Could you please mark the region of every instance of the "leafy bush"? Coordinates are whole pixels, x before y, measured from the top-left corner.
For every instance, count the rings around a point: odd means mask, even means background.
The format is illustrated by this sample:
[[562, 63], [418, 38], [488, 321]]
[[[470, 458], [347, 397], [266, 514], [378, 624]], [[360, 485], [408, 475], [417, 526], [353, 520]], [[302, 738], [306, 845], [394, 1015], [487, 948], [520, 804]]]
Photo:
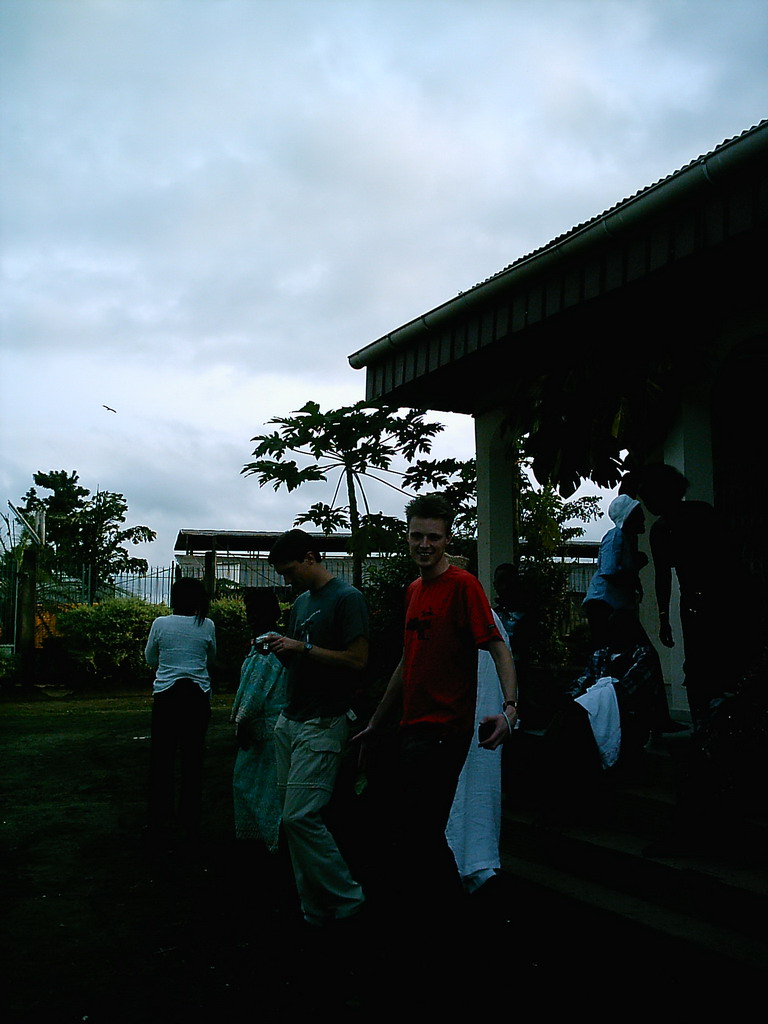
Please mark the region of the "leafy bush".
[[95, 605], [80, 604], [60, 611], [56, 618], [57, 635], [44, 641], [41, 662], [43, 671], [49, 681], [64, 682], [74, 688], [101, 686], [118, 687], [150, 684], [153, 673], [144, 661], [144, 649], [152, 622], [159, 615], [170, 613], [166, 607], [151, 605], [137, 598], [111, 599]]
[[[166, 605], [156, 606], [134, 598], [128, 599], [111, 599], [95, 605], [75, 605], [59, 611], [56, 617], [56, 634], [44, 640], [40, 661], [40, 677], [47, 682], [61, 683], [76, 689], [100, 687], [150, 686], [154, 673], [144, 661], [144, 649], [152, 622], [157, 616], [171, 613]], [[251, 635], [246, 619], [245, 606], [241, 597], [222, 597], [211, 602], [209, 615], [216, 627], [217, 647], [217, 662], [212, 674], [215, 687], [220, 690], [235, 690], [239, 682], [241, 665], [249, 647]]]
[[533, 621], [529, 658], [531, 663], [547, 670], [555, 670], [562, 667], [567, 658], [567, 649], [563, 636], [568, 607], [568, 567], [542, 558], [528, 561], [523, 560], [520, 565], [520, 578], [527, 597], [527, 605]]
[[0, 689], [17, 681], [19, 668], [19, 656], [13, 653], [11, 647], [0, 647]]
[[418, 568], [407, 553], [391, 555], [385, 562], [367, 569], [364, 581], [363, 591], [368, 604], [370, 616], [370, 651], [368, 672], [372, 694], [379, 694], [385, 687], [401, 656], [403, 640], [404, 595], [408, 586], [418, 574]]
[[217, 662], [214, 672], [214, 683], [217, 690], [237, 690], [242, 663], [249, 649], [251, 634], [246, 618], [245, 604], [241, 597], [220, 597], [211, 602], [209, 614], [216, 628]]

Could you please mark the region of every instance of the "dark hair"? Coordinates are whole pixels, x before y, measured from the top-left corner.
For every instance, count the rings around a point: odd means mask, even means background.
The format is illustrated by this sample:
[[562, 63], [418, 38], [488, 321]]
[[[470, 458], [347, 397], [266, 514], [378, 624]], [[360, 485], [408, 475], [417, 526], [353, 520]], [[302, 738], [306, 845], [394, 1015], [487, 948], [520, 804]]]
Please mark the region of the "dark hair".
[[641, 471], [635, 470], [630, 470], [623, 475], [619, 483], [618, 494], [625, 494], [634, 499], [638, 499], [638, 490], [641, 480]]
[[319, 550], [317, 543], [313, 537], [301, 529], [292, 529], [279, 536], [271, 547], [268, 558], [269, 563], [273, 565], [282, 564], [294, 561], [303, 561], [307, 554], [311, 552], [317, 561], [322, 561], [322, 556]]
[[519, 571], [517, 566], [512, 563], [501, 563], [494, 569], [494, 578], [500, 574], [507, 574], [517, 579], [519, 578]]
[[443, 494], [436, 492], [417, 496], [408, 503], [405, 508], [405, 518], [408, 525], [413, 518], [436, 519], [442, 520], [445, 524], [446, 534], [450, 535], [455, 515], [453, 508]]
[[525, 611], [529, 603], [528, 589], [522, 579], [517, 565], [510, 563], [499, 563], [493, 573], [493, 585], [500, 599], [509, 610]]
[[640, 471], [637, 489], [641, 497], [645, 495], [663, 495], [669, 499], [676, 500], [682, 500], [689, 486], [689, 480], [673, 466], [663, 463], [655, 463], [644, 466]]
[[171, 589], [170, 603], [174, 614], [189, 616], [195, 616], [197, 624], [201, 625], [207, 616], [210, 600], [207, 592], [201, 580], [191, 577], [182, 577], [174, 582]]
[[275, 628], [280, 616], [280, 608], [279, 601], [275, 592], [268, 588], [246, 588], [243, 595], [248, 624], [253, 626], [260, 633]]

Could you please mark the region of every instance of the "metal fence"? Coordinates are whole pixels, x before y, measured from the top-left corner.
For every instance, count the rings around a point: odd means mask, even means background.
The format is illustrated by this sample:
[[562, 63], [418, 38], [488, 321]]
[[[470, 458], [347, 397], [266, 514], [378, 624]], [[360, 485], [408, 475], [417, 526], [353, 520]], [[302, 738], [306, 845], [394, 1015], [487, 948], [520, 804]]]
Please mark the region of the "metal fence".
[[[153, 605], [170, 604], [171, 587], [177, 574], [204, 578], [205, 568], [203, 556], [181, 556], [174, 565], [151, 567], [146, 574], [121, 574], [108, 583], [101, 583], [93, 595], [90, 566], [74, 570], [49, 566], [38, 571], [36, 586], [37, 623], [35, 632], [38, 643], [55, 628], [55, 612], [63, 607], [115, 598], [137, 598]], [[237, 592], [246, 587], [272, 587], [279, 592], [284, 592], [284, 582], [265, 558], [221, 556], [216, 561], [217, 589], [220, 595]], [[19, 594], [22, 574], [16, 564], [0, 565], [0, 646], [13, 650], [17, 645]], [[594, 569], [594, 560], [588, 559], [569, 562], [569, 589], [575, 606], [579, 604]], [[326, 558], [327, 569], [337, 576], [352, 582], [352, 558], [338, 556]], [[368, 565], [381, 559], [368, 559]]]
[[[219, 554], [216, 558], [216, 581], [225, 585], [220, 590], [226, 590], [228, 583], [234, 589], [249, 587], [268, 587], [276, 589], [284, 588], [285, 584], [283, 579], [269, 562], [266, 556], [243, 556]], [[324, 558], [324, 565], [333, 575], [351, 583], [353, 579], [353, 561], [351, 557], [329, 555]], [[201, 555], [177, 555], [178, 566], [184, 576], [205, 577], [205, 557]], [[365, 560], [365, 568], [383, 563], [385, 559], [374, 556]]]
[[175, 578], [176, 566], [172, 565], [165, 567], [151, 567], [145, 575], [129, 574], [122, 574], [116, 577], [111, 584], [103, 586], [100, 591], [101, 600], [108, 595], [112, 597], [125, 597], [138, 598], [150, 604], [169, 604], [171, 587]]
[[[34, 590], [36, 611], [35, 638], [37, 645], [55, 630], [55, 613], [66, 606], [94, 603], [113, 598], [137, 598], [151, 604], [169, 604], [171, 588], [177, 569], [175, 565], [150, 568], [146, 574], [121, 574], [108, 582], [100, 582], [94, 593], [92, 586], [92, 570], [88, 565], [76, 569], [48, 565], [37, 570]], [[20, 633], [19, 610], [25, 572], [14, 563], [0, 565], [0, 646], [11, 651], [16, 649]]]

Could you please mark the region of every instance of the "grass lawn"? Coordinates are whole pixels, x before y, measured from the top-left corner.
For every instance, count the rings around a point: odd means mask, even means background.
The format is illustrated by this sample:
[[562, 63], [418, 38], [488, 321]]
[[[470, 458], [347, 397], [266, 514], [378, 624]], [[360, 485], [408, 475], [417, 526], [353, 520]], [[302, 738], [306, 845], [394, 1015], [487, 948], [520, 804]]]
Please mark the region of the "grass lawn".
[[151, 703], [148, 694], [73, 696], [38, 690], [32, 695], [0, 700], [0, 744], [4, 754], [2, 777], [2, 884], [4, 903], [1, 951], [5, 974], [0, 1013], [9, 1024], [76, 1024], [138, 1024], [241, 1021], [254, 1016], [266, 1021], [306, 1021], [307, 1012], [334, 1018], [379, 1020], [378, 1011], [401, 991], [396, 980], [375, 979], [394, 938], [386, 928], [356, 925], [353, 934], [331, 935], [307, 928], [301, 919], [291, 871], [283, 849], [271, 856], [259, 844], [238, 842], [234, 837], [231, 785], [236, 748], [229, 718], [232, 694], [214, 695], [204, 767], [203, 840], [192, 848], [179, 841], [170, 850], [153, 847], [142, 832], [145, 821]]
[[[283, 855], [272, 856], [234, 839], [230, 782], [235, 750], [229, 717], [232, 695], [214, 696], [205, 770], [204, 840], [197, 848], [152, 849], [143, 837], [151, 704], [148, 695], [59, 696], [39, 694], [0, 702], [0, 740], [3, 752], [2, 788], [3, 988], [2, 1018], [12, 1024], [76, 1024], [151, 1024], [155, 1022], [306, 1021], [308, 1012], [321, 1018], [411, 1021], [449, 1020], [459, 1012], [457, 1001], [442, 1015], [435, 1012], [435, 999], [471, 982], [473, 1010], [484, 1013], [477, 1000], [491, 992], [488, 1014], [535, 998], [541, 1007], [570, 1008], [597, 951], [604, 975], [630, 987], [639, 963], [645, 964], [644, 994], [657, 1000], [662, 992], [653, 983], [676, 962], [677, 948], [633, 928], [505, 874], [461, 929], [461, 944], [429, 969], [417, 937], [406, 935], [391, 912], [370, 914], [364, 930], [343, 937], [312, 934], [300, 921], [291, 875]], [[693, 959], [674, 979], [673, 988], [687, 1006], [698, 979], [713, 969], [709, 958]]]
[[[199, 1021], [226, 1022], [258, 1017], [266, 1021], [305, 1021], [308, 1012], [335, 1019], [392, 1020], [391, 1006], [407, 1002], [420, 1021], [439, 995], [431, 984], [418, 986], [426, 1002], [415, 1006], [416, 983], [402, 959], [403, 940], [387, 909], [351, 937], [316, 934], [301, 922], [291, 873], [284, 854], [269, 855], [254, 844], [234, 840], [231, 787], [235, 748], [229, 717], [232, 695], [214, 695], [205, 766], [203, 842], [193, 849], [178, 844], [172, 851], [152, 849], [144, 836], [151, 702], [149, 695], [63, 696], [37, 691], [34, 697], [0, 701], [0, 740], [4, 754], [2, 794], [4, 916], [2, 957], [8, 979], [3, 990], [3, 1019], [16, 1024], [45, 1021], [49, 1024], [145, 1024]], [[492, 932], [473, 936], [472, 950], [494, 944], [487, 971], [495, 977], [497, 959], [506, 961], [511, 932], [501, 900], [503, 942]], [[366, 834], [361, 819], [347, 806], [348, 833]], [[448, 972], [446, 993], [454, 992], [458, 977]], [[416, 948], [415, 957], [421, 961], [428, 951]], [[347, 857], [355, 853], [347, 835]], [[364, 881], [362, 864], [355, 874]]]
[[[3, 913], [4, 1013], [5, 1021], [96, 1022], [200, 1020], [226, 1020], [240, 1015], [243, 999], [253, 1000], [252, 982], [275, 986], [278, 967], [278, 930], [296, 927], [293, 887], [281, 861], [234, 841], [230, 786], [235, 749], [228, 719], [231, 696], [214, 697], [206, 764], [205, 839], [201, 848], [170, 853], [150, 850], [143, 839], [151, 702], [147, 695], [106, 697], [52, 697], [0, 703], [0, 726], [4, 765], [2, 775]], [[298, 991], [295, 986], [280, 999], [287, 1004]]]

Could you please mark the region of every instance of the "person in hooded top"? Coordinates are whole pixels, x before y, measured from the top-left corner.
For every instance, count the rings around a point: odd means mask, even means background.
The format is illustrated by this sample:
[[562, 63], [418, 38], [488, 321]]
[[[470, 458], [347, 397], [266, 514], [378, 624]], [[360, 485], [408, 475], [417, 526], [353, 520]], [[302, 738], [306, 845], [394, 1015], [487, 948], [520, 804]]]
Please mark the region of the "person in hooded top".
[[608, 646], [608, 620], [615, 610], [637, 610], [638, 602], [642, 595], [639, 572], [648, 562], [647, 555], [638, 551], [638, 536], [645, 531], [645, 520], [640, 502], [626, 494], [621, 494], [610, 503], [608, 514], [614, 526], [602, 539], [599, 551], [597, 568], [590, 582], [583, 604], [591, 632], [593, 650]]

